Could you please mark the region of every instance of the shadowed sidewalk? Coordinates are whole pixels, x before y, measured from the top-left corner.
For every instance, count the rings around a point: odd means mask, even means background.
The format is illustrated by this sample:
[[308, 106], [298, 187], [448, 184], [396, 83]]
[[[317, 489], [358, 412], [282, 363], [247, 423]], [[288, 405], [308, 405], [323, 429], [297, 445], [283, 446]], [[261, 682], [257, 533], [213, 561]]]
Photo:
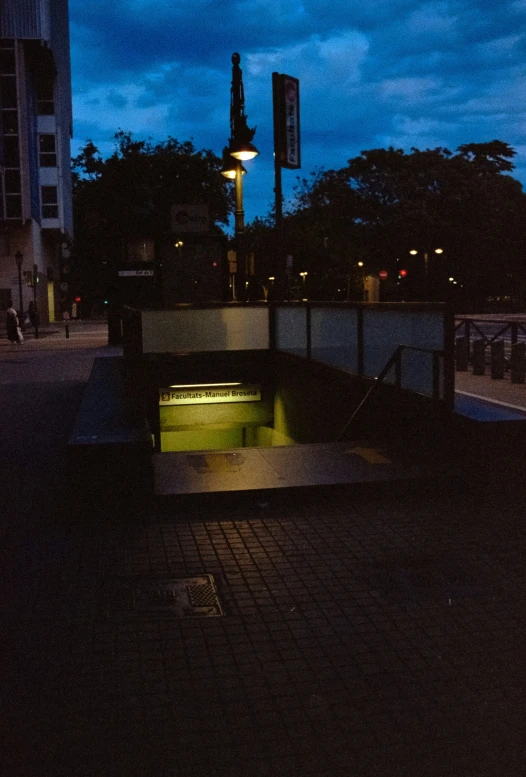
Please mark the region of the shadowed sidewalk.
[[[7, 661], [1, 691], [4, 714], [4, 768], [10, 776], [152, 775], [156, 777], [308, 775], [506, 777], [522, 774], [524, 737], [522, 684], [524, 631], [523, 499], [480, 484], [372, 484], [181, 498], [172, 502], [117, 500], [90, 482], [83, 497], [71, 493], [64, 465], [64, 449], [93, 357], [116, 351], [100, 347], [3, 354], [0, 358], [3, 425], [1, 483], [4, 503], [2, 610]], [[212, 618], [176, 618], [168, 611], [144, 606], [144, 591], [177, 578], [213, 574], [225, 615]]]

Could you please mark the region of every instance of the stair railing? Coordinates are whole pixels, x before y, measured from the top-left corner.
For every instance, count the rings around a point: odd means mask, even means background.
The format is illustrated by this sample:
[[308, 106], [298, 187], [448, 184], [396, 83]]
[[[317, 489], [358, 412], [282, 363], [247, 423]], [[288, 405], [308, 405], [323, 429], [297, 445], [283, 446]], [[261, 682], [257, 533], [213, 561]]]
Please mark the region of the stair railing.
[[393, 367], [395, 371], [395, 377], [394, 384], [398, 389], [402, 389], [402, 355], [405, 350], [410, 350], [432, 354], [432, 391], [431, 396], [434, 401], [440, 401], [440, 359], [444, 357], [444, 352], [441, 350], [425, 348], [400, 344], [396, 348], [382, 369], [377, 376], [373, 378], [374, 383], [368, 390], [338, 435], [336, 441], [340, 440], [345, 432], [361, 410], [373, 392], [377, 390], [379, 385], [381, 385]]

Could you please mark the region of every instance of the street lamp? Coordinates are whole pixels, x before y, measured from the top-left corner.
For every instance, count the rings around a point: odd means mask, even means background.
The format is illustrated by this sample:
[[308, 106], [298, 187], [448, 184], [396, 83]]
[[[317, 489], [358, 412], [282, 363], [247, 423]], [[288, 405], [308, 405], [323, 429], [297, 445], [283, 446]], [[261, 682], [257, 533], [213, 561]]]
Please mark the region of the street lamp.
[[[259, 153], [252, 141], [256, 130], [248, 127], [244, 107], [244, 90], [242, 78], [242, 71], [240, 67], [240, 56], [237, 52], [232, 57], [232, 71], [230, 121], [231, 136], [229, 140], [229, 146], [223, 151], [223, 166], [221, 173], [226, 177], [235, 181], [235, 234], [238, 275], [243, 277], [246, 272], [246, 262], [244, 240], [243, 185], [242, 178], [246, 171], [241, 162], [252, 159]], [[228, 155], [234, 159], [233, 163], [228, 161]], [[238, 283], [238, 288], [243, 288], [243, 284]]]
[[176, 277], [182, 279], [180, 284], [181, 288], [179, 292], [180, 293], [183, 301], [188, 294], [188, 280], [186, 276], [186, 267], [183, 267], [182, 256], [182, 249], [184, 244], [182, 240], [177, 240], [174, 244], [174, 248], [176, 248], [178, 253], [178, 265], [176, 272]]
[[[424, 278], [425, 294], [426, 300], [428, 295], [428, 272], [429, 254], [426, 250], [424, 253], [423, 251], [424, 261]], [[412, 249], [408, 252], [412, 255], [416, 255], [420, 252], [416, 249]], [[443, 254], [443, 249], [441, 248], [434, 249], [434, 253], [439, 254]]]
[[302, 279], [303, 296], [305, 299], [306, 295], [306, 277], [308, 274], [307, 270], [299, 273]]
[[22, 272], [23, 254], [18, 250], [15, 254], [15, 259], [18, 270], [19, 301], [19, 318], [20, 326], [23, 330], [23, 323], [24, 319], [23, 306], [22, 283]]

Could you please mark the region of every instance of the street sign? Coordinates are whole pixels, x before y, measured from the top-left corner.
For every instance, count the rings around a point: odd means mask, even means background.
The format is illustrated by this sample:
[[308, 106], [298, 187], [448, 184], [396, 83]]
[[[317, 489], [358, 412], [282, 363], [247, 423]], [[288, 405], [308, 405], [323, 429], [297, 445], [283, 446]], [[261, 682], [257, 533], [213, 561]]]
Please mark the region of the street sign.
[[234, 384], [233, 387], [222, 385], [196, 386], [163, 388], [159, 389], [159, 406], [210, 404], [247, 402], [261, 401], [261, 385]]
[[173, 233], [205, 233], [209, 231], [209, 209], [207, 204], [193, 204], [191, 205], [172, 205], [171, 212], [171, 228]]
[[383, 280], [387, 279], [388, 275], [388, 272], [385, 270], [381, 270], [378, 274], [379, 278]]
[[152, 277], [154, 274], [154, 270], [152, 269], [139, 270], [118, 270], [118, 277]]
[[273, 73], [272, 78], [273, 94], [274, 128], [274, 143], [275, 153], [281, 167], [292, 169], [301, 168], [300, 155], [299, 79], [283, 74]]

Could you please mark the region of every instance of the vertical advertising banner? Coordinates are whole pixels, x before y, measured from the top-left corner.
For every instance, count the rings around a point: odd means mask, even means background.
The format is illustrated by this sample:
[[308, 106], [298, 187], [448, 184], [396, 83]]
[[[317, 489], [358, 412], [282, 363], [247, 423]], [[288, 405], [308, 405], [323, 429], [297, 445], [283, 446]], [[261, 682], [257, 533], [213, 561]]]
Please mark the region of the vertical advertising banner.
[[275, 152], [282, 167], [290, 169], [299, 169], [301, 165], [300, 158], [300, 122], [299, 99], [299, 80], [288, 75], [273, 73], [274, 136]]

